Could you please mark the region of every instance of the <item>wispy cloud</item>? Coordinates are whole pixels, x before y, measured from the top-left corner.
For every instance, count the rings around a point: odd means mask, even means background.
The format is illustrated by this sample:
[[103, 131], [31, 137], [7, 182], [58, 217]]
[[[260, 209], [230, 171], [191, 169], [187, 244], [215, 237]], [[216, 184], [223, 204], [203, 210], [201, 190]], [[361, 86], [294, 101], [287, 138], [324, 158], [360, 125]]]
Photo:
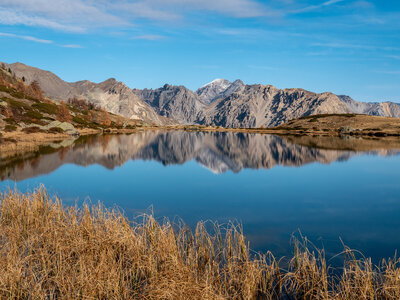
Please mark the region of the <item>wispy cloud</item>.
[[131, 39], [138, 40], [145, 40], [154, 41], [159, 40], [166, 39], [166, 36], [158, 35], [139, 35], [131, 37]]
[[4, 33], [0, 32], [0, 36], [7, 37], [22, 39], [34, 42], [46, 44], [50, 44], [54, 42], [53, 41], [44, 39], [40, 39], [35, 37], [23, 35], [20, 35], [8, 33]]
[[69, 24], [63, 24], [50, 18], [42, 17], [34, 15], [29, 15], [23, 12], [18, 12], [14, 10], [6, 9], [2, 10], [0, 5], [0, 24], [11, 25], [23, 25], [37, 27], [43, 27], [58, 30], [73, 32], [82, 32], [86, 30], [81, 27], [75, 25]]
[[313, 11], [326, 7], [339, 3], [344, 1], [346, 0], [329, 0], [317, 5], [310, 5], [305, 7], [290, 11], [289, 13], [294, 14], [303, 13]]
[[0, 24], [33, 26], [50, 28], [55, 30], [59, 30], [73, 32], [84, 32], [91, 28], [96, 27], [131, 26], [137, 18], [143, 18], [153, 20], [170, 20], [182, 19], [189, 13], [195, 11], [204, 11], [227, 15], [236, 18], [250, 18], [270, 15], [271, 11], [265, 5], [255, 0], [162, 0], [121, 0], [109, 1], [105, 0], [99, 1], [71, 0], [0, 0]]
[[213, 70], [220, 69], [220, 66], [216, 65], [195, 65], [197, 66], [193, 66], [200, 69]]
[[314, 43], [310, 45], [312, 46], [328, 48], [342, 48], [355, 49], [374, 50], [395, 51], [400, 51], [400, 47], [384, 46], [367, 45], [363, 44], [344, 43], [336, 42], [330, 42], [326, 43]]
[[84, 48], [83, 46], [76, 44], [66, 44], [64, 45], [60, 45], [61, 47], [66, 48], [73, 48], [77, 49]]
[[377, 47], [369, 46], [370, 45], [356, 44], [345, 43], [335, 42], [331, 42], [327, 43], [313, 43], [312, 46], [322, 47], [329, 48], [347, 48], [366, 49], [374, 49]]
[[251, 69], [265, 70], [272, 71], [278, 70], [279, 68], [269, 66], [261, 65], [248, 65], [247, 67]]

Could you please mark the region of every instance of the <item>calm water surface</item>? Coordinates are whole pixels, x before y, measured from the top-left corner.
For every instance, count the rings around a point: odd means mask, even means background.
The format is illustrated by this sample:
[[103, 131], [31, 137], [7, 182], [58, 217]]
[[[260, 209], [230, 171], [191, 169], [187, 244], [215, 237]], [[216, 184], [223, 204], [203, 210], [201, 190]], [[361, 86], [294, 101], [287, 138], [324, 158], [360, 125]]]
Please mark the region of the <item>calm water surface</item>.
[[289, 139], [270, 135], [226, 133], [146, 132], [129, 135], [91, 137], [45, 147], [38, 153], [0, 162], [0, 191], [16, 185], [20, 191], [32, 190], [42, 183], [52, 193], [59, 195], [66, 205], [89, 199], [93, 202], [102, 201], [107, 207], [120, 206], [130, 218], [142, 212], [153, 212], [157, 218], [168, 217], [172, 219], [178, 216], [191, 226], [200, 220], [212, 220], [223, 223], [234, 219], [241, 223], [252, 248], [261, 251], [271, 250], [277, 256], [291, 254], [290, 238], [293, 233], [299, 230], [318, 246], [325, 247], [328, 257], [337, 253], [343, 249], [340, 239], [348, 246], [359, 250], [376, 260], [394, 255], [400, 244], [400, 150], [369, 151], [364, 142], [350, 139], [328, 138]]

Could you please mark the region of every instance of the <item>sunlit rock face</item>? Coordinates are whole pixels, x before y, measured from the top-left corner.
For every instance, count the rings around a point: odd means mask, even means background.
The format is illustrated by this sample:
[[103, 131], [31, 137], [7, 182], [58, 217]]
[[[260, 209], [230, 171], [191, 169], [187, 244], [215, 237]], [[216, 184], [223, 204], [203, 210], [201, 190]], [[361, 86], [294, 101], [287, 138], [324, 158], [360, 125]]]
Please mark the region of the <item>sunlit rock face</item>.
[[[159, 162], [166, 166], [171, 165], [180, 165], [190, 161], [194, 161], [214, 173], [223, 173], [228, 171], [239, 172], [244, 169], [269, 169], [278, 165], [295, 167], [314, 162], [326, 164], [336, 161], [346, 160], [359, 153], [371, 153], [383, 155], [394, 155], [400, 151], [393, 149], [374, 151], [382, 148], [378, 145], [371, 147], [365, 147], [365, 141], [357, 140], [345, 140], [331, 137], [326, 140], [320, 137], [286, 138], [269, 135], [227, 132], [216, 132], [212, 133], [176, 131], [163, 132], [159, 131], [145, 131], [136, 134], [112, 136], [111, 135], [86, 137], [59, 144], [50, 144], [44, 147], [39, 152], [1, 162], [1, 180], [10, 179], [17, 181], [52, 172], [64, 164], [74, 164], [84, 166], [97, 164], [109, 169], [113, 169], [131, 160], [149, 160]], [[357, 149], [358, 144], [362, 145], [359, 152], [348, 149]]]

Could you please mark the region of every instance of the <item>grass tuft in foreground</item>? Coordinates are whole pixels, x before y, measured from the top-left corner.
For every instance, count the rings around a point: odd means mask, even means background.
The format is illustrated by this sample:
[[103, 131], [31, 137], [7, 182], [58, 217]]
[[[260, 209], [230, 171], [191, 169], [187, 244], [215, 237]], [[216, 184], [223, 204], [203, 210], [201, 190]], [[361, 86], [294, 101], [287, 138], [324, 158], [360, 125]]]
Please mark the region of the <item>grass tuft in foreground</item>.
[[264, 255], [251, 253], [240, 228], [233, 225], [222, 227], [215, 225], [211, 233], [206, 230], [206, 223], [199, 222], [194, 232], [184, 225], [174, 227], [167, 221], [161, 224], [151, 216], [144, 215], [139, 222], [129, 222], [119, 211], [106, 209], [102, 206], [64, 207], [59, 199], [51, 199], [43, 188], [29, 194], [22, 194], [11, 191], [1, 197], [0, 208], [0, 299], [11, 299], [206, 299], [400, 299], [400, 261], [395, 259], [387, 262], [383, 261], [380, 267], [373, 266], [369, 259], [357, 260], [351, 251], [345, 250], [347, 257], [341, 275], [331, 275], [322, 251], [310, 250], [305, 239], [296, 242], [294, 256], [283, 270], [270, 252]]

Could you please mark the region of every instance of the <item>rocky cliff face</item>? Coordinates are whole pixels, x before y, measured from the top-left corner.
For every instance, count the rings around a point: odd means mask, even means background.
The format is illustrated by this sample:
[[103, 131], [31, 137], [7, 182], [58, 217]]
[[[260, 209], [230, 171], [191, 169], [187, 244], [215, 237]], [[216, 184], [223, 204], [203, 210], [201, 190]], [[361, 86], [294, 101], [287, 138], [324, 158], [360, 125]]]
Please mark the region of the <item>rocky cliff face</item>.
[[28, 84], [37, 80], [46, 96], [56, 101], [63, 100], [67, 100], [73, 97], [77, 97], [81, 99], [85, 99], [106, 109], [111, 113], [118, 114], [131, 119], [143, 120], [147, 123], [161, 125], [175, 123], [159, 115], [147, 104], [142, 101], [135, 95], [131, 89], [121, 82], [119, 82], [112, 78], [98, 84], [88, 81], [81, 81], [70, 83], [64, 81], [53, 73], [32, 67], [19, 63], [15, 63], [5, 66], [11, 69], [16, 76], [22, 78], [23, 76]]
[[155, 109], [156, 112], [161, 115], [175, 120], [182, 124], [192, 124], [202, 117], [202, 113], [206, 106], [206, 104], [202, 102], [197, 94], [182, 86], [172, 86], [167, 84], [162, 87], [154, 90], [150, 89], [138, 90], [134, 90], [134, 92], [140, 99], [148, 104]]
[[293, 119], [312, 114], [341, 113], [351, 113], [350, 109], [335, 95], [331, 93], [318, 94], [299, 89], [290, 89], [280, 90], [270, 85], [246, 85], [243, 89], [230, 95], [229, 97], [222, 99], [216, 101], [206, 108], [204, 114], [204, 118], [199, 120], [200, 123], [228, 127], [271, 127], [279, 125]]
[[118, 114], [131, 119], [137, 119], [142, 120], [148, 123], [154, 123], [158, 125], [171, 124], [175, 123], [157, 113], [147, 104], [138, 98], [136, 94], [128, 87], [124, 83], [117, 81], [113, 78], [112, 78], [98, 84], [87, 81], [74, 83], [71, 84], [77, 92], [78, 97], [82, 97], [93, 103], [105, 108], [109, 111], [115, 114]]

